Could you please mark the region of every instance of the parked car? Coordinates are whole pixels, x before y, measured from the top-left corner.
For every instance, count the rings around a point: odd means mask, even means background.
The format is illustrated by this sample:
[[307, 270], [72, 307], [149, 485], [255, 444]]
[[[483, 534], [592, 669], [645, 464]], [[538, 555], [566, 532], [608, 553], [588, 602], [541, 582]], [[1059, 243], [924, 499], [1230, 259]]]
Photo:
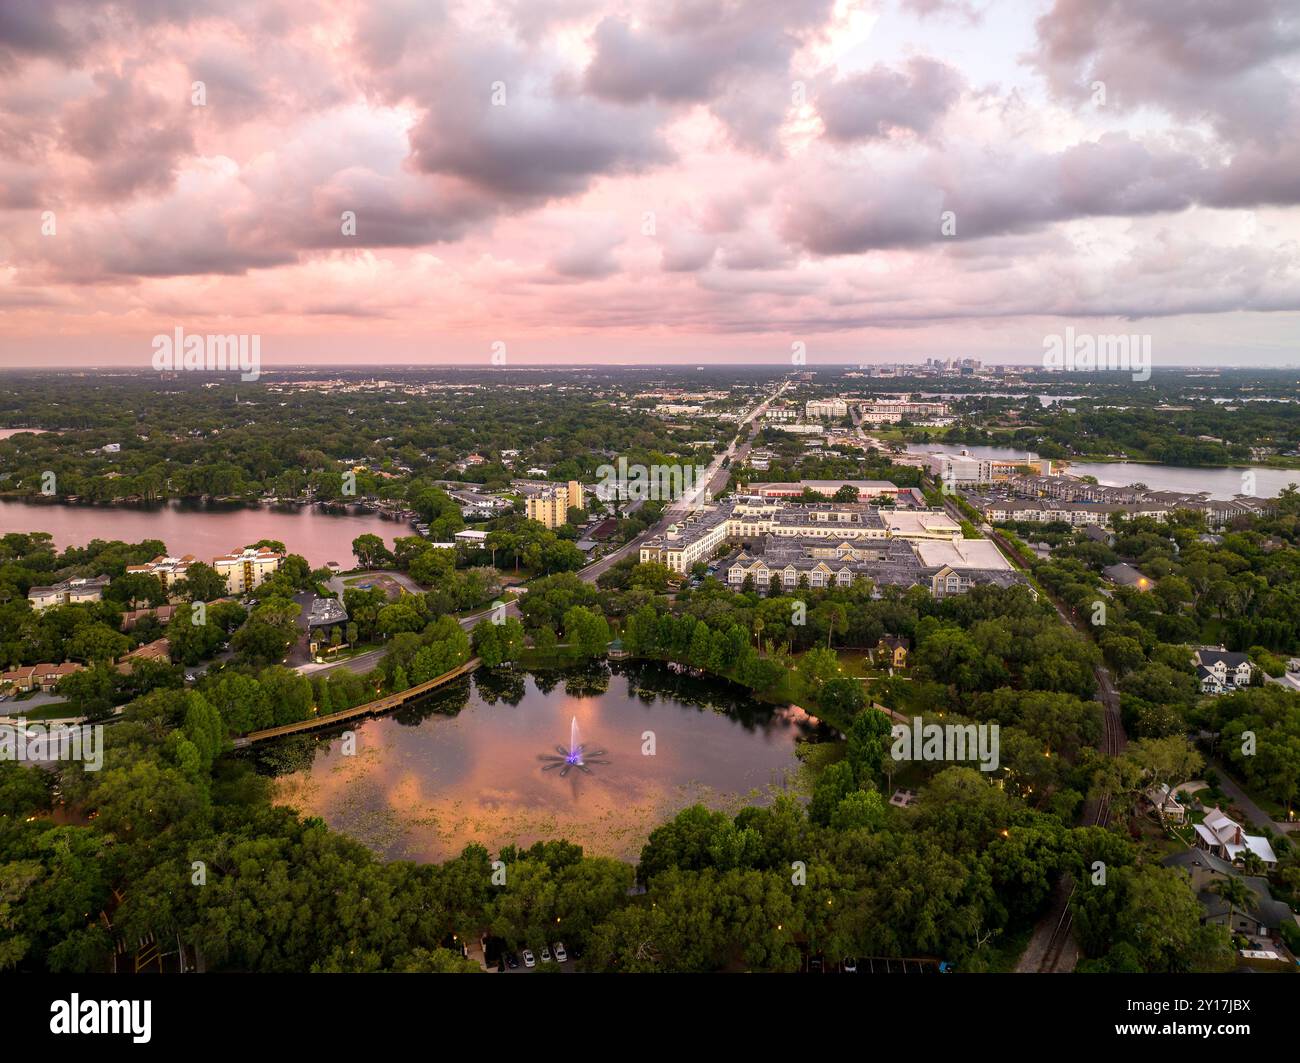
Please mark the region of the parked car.
[[507, 966], [511, 969], [516, 969], [520, 966], [520, 961], [518, 957], [515, 953], [511, 952], [505, 954], [505, 961]]
[[809, 959], [808, 969], [809, 973], [823, 974], [823, 960], [821, 956], [811, 956]]
[[540, 953], [541, 962], [552, 962], [552, 956], [548, 946], [543, 946]]
[[564, 945], [560, 942], [556, 942], [553, 946], [554, 955], [557, 962], [562, 963], [566, 962], [568, 958]]
[[857, 965], [856, 958], [852, 957], [846, 957], [843, 961], [843, 971], [846, 973], [857, 973], [858, 968]]
[[536, 960], [533, 953], [529, 950], [525, 949], [522, 954], [524, 964], [526, 968], [532, 968], [536, 966]]

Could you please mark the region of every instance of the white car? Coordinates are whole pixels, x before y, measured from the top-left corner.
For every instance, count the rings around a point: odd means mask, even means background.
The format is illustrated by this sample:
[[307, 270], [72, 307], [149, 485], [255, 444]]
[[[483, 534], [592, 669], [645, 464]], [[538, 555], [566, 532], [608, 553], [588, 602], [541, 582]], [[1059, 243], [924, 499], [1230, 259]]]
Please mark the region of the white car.
[[560, 963], [566, 962], [568, 958], [567, 953], [562, 943], [556, 942], [553, 946], [553, 950], [556, 961]]
[[533, 953], [529, 950], [525, 949], [522, 953], [522, 957], [526, 968], [532, 968], [536, 966], [536, 960]]
[[543, 945], [540, 955], [542, 962], [552, 962], [552, 956], [548, 947]]

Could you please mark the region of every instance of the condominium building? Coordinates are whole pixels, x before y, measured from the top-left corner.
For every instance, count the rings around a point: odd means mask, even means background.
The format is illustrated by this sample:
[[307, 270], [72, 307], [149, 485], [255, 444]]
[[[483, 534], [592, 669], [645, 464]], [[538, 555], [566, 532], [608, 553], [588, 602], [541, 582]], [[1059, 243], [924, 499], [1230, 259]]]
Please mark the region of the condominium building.
[[729, 539], [750, 543], [759, 539], [862, 544], [875, 540], [950, 540], [961, 535], [961, 527], [941, 510], [914, 511], [883, 509], [864, 503], [835, 502], [796, 504], [780, 499], [746, 496], [697, 510], [682, 522], [670, 526], [665, 532], [647, 540], [640, 548], [641, 562], [660, 562], [676, 572], [686, 572], [697, 562], [710, 560]]
[[0, 691], [14, 690], [18, 692], [37, 690], [47, 693], [54, 691], [60, 680], [66, 676], [84, 669], [84, 665], [73, 662], [65, 662], [61, 664], [45, 663], [21, 667], [0, 673]]
[[869, 424], [896, 423], [903, 420], [916, 421], [949, 416], [950, 409], [947, 403], [939, 402], [911, 401], [907, 399], [870, 401], [862, 404], [861, 415], [862, 421]]
[[819, 418], [844, 419], [848, 414], [848, 405], [845, 400], [837, 398], [832, 399], [814, 400], [807, 401], [805, 405], [805, 416], [810, 419]]
[[1006, 587], [1026, 583], [990, 540], [964, 540], [959, 535], [946, 542], [891, 539], [881, 542], [859, 541], [824, 541], [811, 538], [784, 539], [769, 535], [759, 546], [740, 548], [719, 564], [720, 577], [733, 589], [741, 589], [748, 579], [756, 591], [767, 595], [774, 579], [782, 591], [791, 591], [805, 581], [810, 588], [845, 587], [860, 579], [869, 579], [878, 591], [881, 587], [925, 587], [936, 599], [966, 592], [974, 586], [987, 585]]
[[247, 593], [270, 577], [282, 564], [285, 554], [265, 548], [249, 548], [214, 558], [212, 563], [215, 570], [225, 579], [228, 593], [237, 595]]
[[197, 559], [191, 553], [179, 558], [159, 555], [146, 564], [138, 565], [128, 565], [125, 570], [129, 574], [140, 574], [153, 575], [159, 579], [165, 591], [170, 592], [176, 582], [185, 579], [189, 565]]
[[102, 600], [103, 591], [110, 581], [110, 577], [105, 575], [91, 578], [76, 578], [68, 579], [52, 585], [30, 587], [27, 597], [33, 608], [38, 611], [57, 605], [77, 604]]
[[1007, 481], [1022, 475], [1028, 470], [1032, 475], [1051, 475], [1051, 462], [1029, 453], [1023, 458], [1005, 459], [980, 457], [963, 450], [957, 455], [935, 452], [927, 455], [928, 470], [937, 481], [952, 486], [975, 486]]
[[578, 481], [570, 480], [566, 486], [547, 487], [537, 494], [528, 496], [525, 501], [526, 516], [530, 519], [539, 522], [549, 529], [554, 529], [567, 523], [569, 508], [583, 508], [583, 489]]

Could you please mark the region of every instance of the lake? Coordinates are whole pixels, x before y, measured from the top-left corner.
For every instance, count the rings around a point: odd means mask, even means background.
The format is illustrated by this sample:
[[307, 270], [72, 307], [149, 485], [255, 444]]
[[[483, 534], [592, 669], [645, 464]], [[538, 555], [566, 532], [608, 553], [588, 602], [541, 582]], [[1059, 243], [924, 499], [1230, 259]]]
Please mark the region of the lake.
[[[346, 755], [338, 733], [294, 736], [253, 750], [259, 769], [278, 775], [276, 801], [322, 819], [387, 859], [444, 860], [477, 841], [494, 853], [507, 844], [562, 838], [581, 845], [587, 853], [635, 860], [651, 830], [696, 801], [726, 811], [769, 800], [799, 768], [794, 753], [796, 738], [824, 734], [824, 729], [800, 710], [760, 705], [729, 684], [677, 676], [660, 665], [627, 663], [542, 674], [477, 672], [474, 677], [394, 714], [355, 725], [356, 755]], [[562, 777], [542, 759], [568, 743], [574, 717], [586, 750], [604, 749], [603, 761]], [[654, 755], [644, 753], [652, 735]]]
[[394, 537], [415, 534], [409, 523], [362, 510], [335, 514], [314, 506], [247, 506], [238, 504], [174, 500], [154, 505], [97, 505], [0, 499], [0, 533], [43, 531], [52, 533], [56, 547], [81, 546], [96, 538], [136, 542], [150, 538], [163, 540], [170, 554], [178, 556], [190, 553], [205, 561], [265, 538], [284, 542], [289, 551], [302, 555], [314, 569], [335, 560], [348, 569], [357, 563], [350, 546], [354, 538], [366, 533], [378, 534], [390, 547]]
[[[1300, 470], [1277, 469], [1260, 466], [1249, 466], [1218, 468], [1184, 467], [1159, 463], [1119, 462], [1071, 462], [1066, 463], [1066, 472], [1076, 476], [1093, 476], [1101, 484], [1109, 486], [1125, 486], [1141, 482], [1153, 490], [1195, 493], [1205, 491], [1215, 500], [1227, 500], [1238, 494], [1250, 494], [1243, 477], [1246, 472], [1254, 473], [1255, 482], [1253, 494], [1258, 497], [1275, 497], [1290, 483], [1300, 484]], [[936, 444], [932, 449], [955, 454], [965, 449], [974, 456], [1010, 460], [1026, 457], [1030, 452], [1023, 449], [983, 445]], [[928, 453], [918, 443], [909, 447], [911, 453]], [[1054, 471], [1062, 464], [1053, 460]]]

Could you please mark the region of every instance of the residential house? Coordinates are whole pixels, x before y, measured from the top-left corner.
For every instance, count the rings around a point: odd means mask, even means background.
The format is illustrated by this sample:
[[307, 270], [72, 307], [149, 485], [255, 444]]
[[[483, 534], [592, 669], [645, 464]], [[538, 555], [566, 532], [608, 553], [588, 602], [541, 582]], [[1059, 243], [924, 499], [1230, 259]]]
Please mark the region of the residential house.
[[[1203, 923], [1227, 926], [1232, 932], [1254, 938], [1265, 938], [1276, 942], [1281, 940], [1281, 928], [1285, 925], [1297, 925], [1300, 921], [1287, 904], [1273, 897], [1266, 878], [1258, 876], [1247, 876], [1227, 860], [1199, 849], [1191, 849], [1165, 858], [1162, 862], [1164, 866], [1177, 868], [1189, 877], [1191, 886], [1204, 910]], [[1229, 903], [1215, 888], [1216, 884], [1235, 878], [1245, 884], [1250, 900], [1243, 905]]]
[[1163, 783], [1147, 789], [1143, 795], [1162, 821], [1170, 821], [1178, 823], [1184, 822], [1186, 815], [1186, 811], [1184, 807], [1177, 799], [1170, 786]]
[[873, 659], [876, 663], [886, 665], [895, 669], [901, 669], [906, 667], [910, 643], [909, 639], [892, 636], [885, 636], [880, 639], [873, 654]]
[[1252, 667], [1247, 654], [1218, 648], [1199, 648], [1193, 658], [1202, 692], [1209, 694], [1222, 694], [1250, 684], [1252, 676]]
[[1233, 863], [1243, 862], [1247, 853], [1254, 853], [1266, 867], [1273, 868], [1278, 860], [1267, 838], [1259, 835], [1246, 835], [1243, 827], [1215, 806], [1205, 814], [1203, 822], [1195, 825], [1195, 838], [1197, 847]]

